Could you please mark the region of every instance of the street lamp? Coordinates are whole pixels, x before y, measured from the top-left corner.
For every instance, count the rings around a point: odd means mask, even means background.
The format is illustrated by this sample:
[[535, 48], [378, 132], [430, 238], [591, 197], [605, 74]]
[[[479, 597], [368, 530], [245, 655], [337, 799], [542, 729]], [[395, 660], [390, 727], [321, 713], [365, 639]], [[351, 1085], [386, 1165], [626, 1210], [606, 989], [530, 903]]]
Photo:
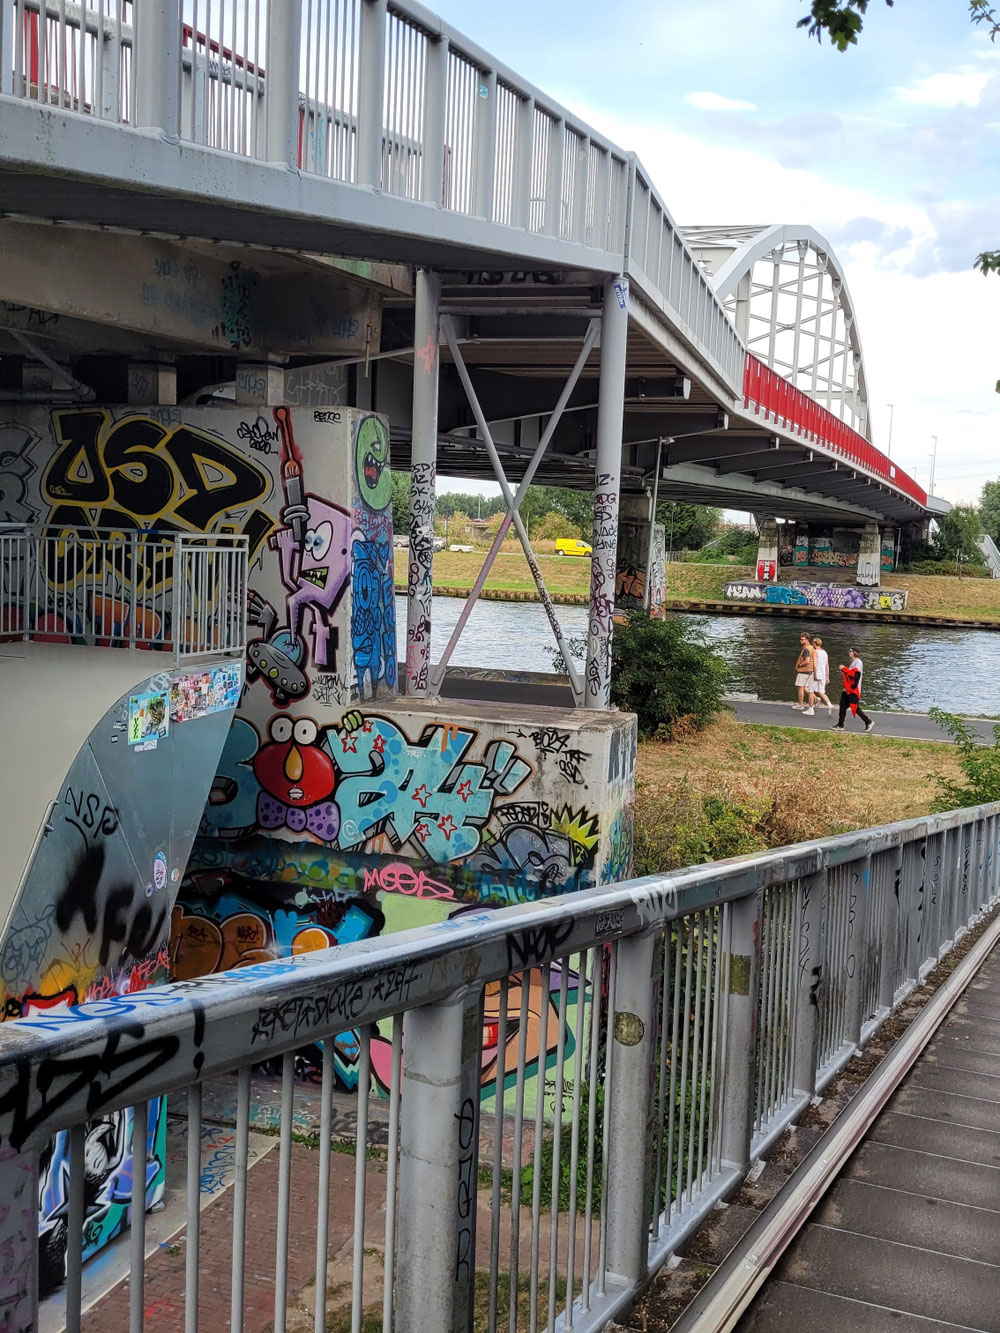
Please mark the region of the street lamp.
[[891, 459], [891, 450], [893, 423], [894, 404], [890, 403], [887, 405], [890, 412], [887, 451], [887, 457]]
[[931, 463], [928, 494], [932, 495], [933, 493], [938, 437], [932, 436], [934, 446], [931, 458]]

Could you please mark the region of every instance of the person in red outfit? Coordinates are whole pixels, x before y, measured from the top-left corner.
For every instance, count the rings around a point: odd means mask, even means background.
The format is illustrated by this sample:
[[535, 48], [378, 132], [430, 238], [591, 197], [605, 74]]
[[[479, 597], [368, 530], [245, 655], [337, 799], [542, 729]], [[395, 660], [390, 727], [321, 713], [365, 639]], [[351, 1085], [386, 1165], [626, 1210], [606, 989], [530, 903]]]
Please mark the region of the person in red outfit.
[[839, 703], [839, 721], [832, 729], [845, 729], [845, 719], [848, 708], [864, 722], [866, 732], [870, 732], [874, 726], [874, 720], [861, 709], [860, 702], [863, 673], [863, 661], [852, 646], [849, 650], [850, 666], [839, 665], [843, 681], [843, 688]]

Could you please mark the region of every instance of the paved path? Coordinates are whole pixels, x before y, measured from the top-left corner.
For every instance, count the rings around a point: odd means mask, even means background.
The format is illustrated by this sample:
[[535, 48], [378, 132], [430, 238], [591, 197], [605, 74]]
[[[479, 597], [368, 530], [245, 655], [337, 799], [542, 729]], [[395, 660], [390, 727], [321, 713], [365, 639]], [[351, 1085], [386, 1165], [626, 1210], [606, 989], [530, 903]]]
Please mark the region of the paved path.
[[[830, 717], [823, 705], [817, 704], [815, 715], [805, 716], [791, 706], [792, 701], [785, 703], [730, 698], [725, 700], [739, 721], [768, 725], [795, 726], [816, 730], [828, 730], [837, 719], [837, 711]], [[881, 711], [865, 709], [876, 722], [873, 734], [914, 740], [949, 741], [947, 733], [925, 714]], [[983, 744], [993, 745], [995, 721], [981, 718], [965, 718]], [[853, 734], [865, 734], [861, 721], [848, 713], [844, 731]]]

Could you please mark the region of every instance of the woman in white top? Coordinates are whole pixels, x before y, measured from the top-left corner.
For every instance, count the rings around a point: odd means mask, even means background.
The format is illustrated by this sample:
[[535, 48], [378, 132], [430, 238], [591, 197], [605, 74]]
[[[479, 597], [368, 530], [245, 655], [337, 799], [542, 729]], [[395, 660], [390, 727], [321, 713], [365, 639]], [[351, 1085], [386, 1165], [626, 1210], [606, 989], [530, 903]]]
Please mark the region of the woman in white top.
[[826, 691], [829, 679], [829, 658], [827, 652], [823, 649], [821, 637], [815, 635], [812, 639], [813, 651], [813, 676], [809, 698], [809, 708], [813, 709], [817, 696], [825, 704], [829, 715], [833, 714], [833, 706], [827, 695]]

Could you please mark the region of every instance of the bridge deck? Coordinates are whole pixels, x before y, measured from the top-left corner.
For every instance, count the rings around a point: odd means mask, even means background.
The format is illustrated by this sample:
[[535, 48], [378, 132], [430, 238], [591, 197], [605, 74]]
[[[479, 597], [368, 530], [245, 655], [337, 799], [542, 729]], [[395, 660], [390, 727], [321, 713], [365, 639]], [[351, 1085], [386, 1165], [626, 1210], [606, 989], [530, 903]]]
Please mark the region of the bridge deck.
[[900, 1333], [928, 1333], [940, 1329], [1000, 1330], [1000, 1044], [1000, 948], [995, 948], [881, 1115], [839, 1179], [785, 1255], [773, 1278], [738, 1327], [746, 1333], [838, 1326], [859, 1333], [893, 1328]]

